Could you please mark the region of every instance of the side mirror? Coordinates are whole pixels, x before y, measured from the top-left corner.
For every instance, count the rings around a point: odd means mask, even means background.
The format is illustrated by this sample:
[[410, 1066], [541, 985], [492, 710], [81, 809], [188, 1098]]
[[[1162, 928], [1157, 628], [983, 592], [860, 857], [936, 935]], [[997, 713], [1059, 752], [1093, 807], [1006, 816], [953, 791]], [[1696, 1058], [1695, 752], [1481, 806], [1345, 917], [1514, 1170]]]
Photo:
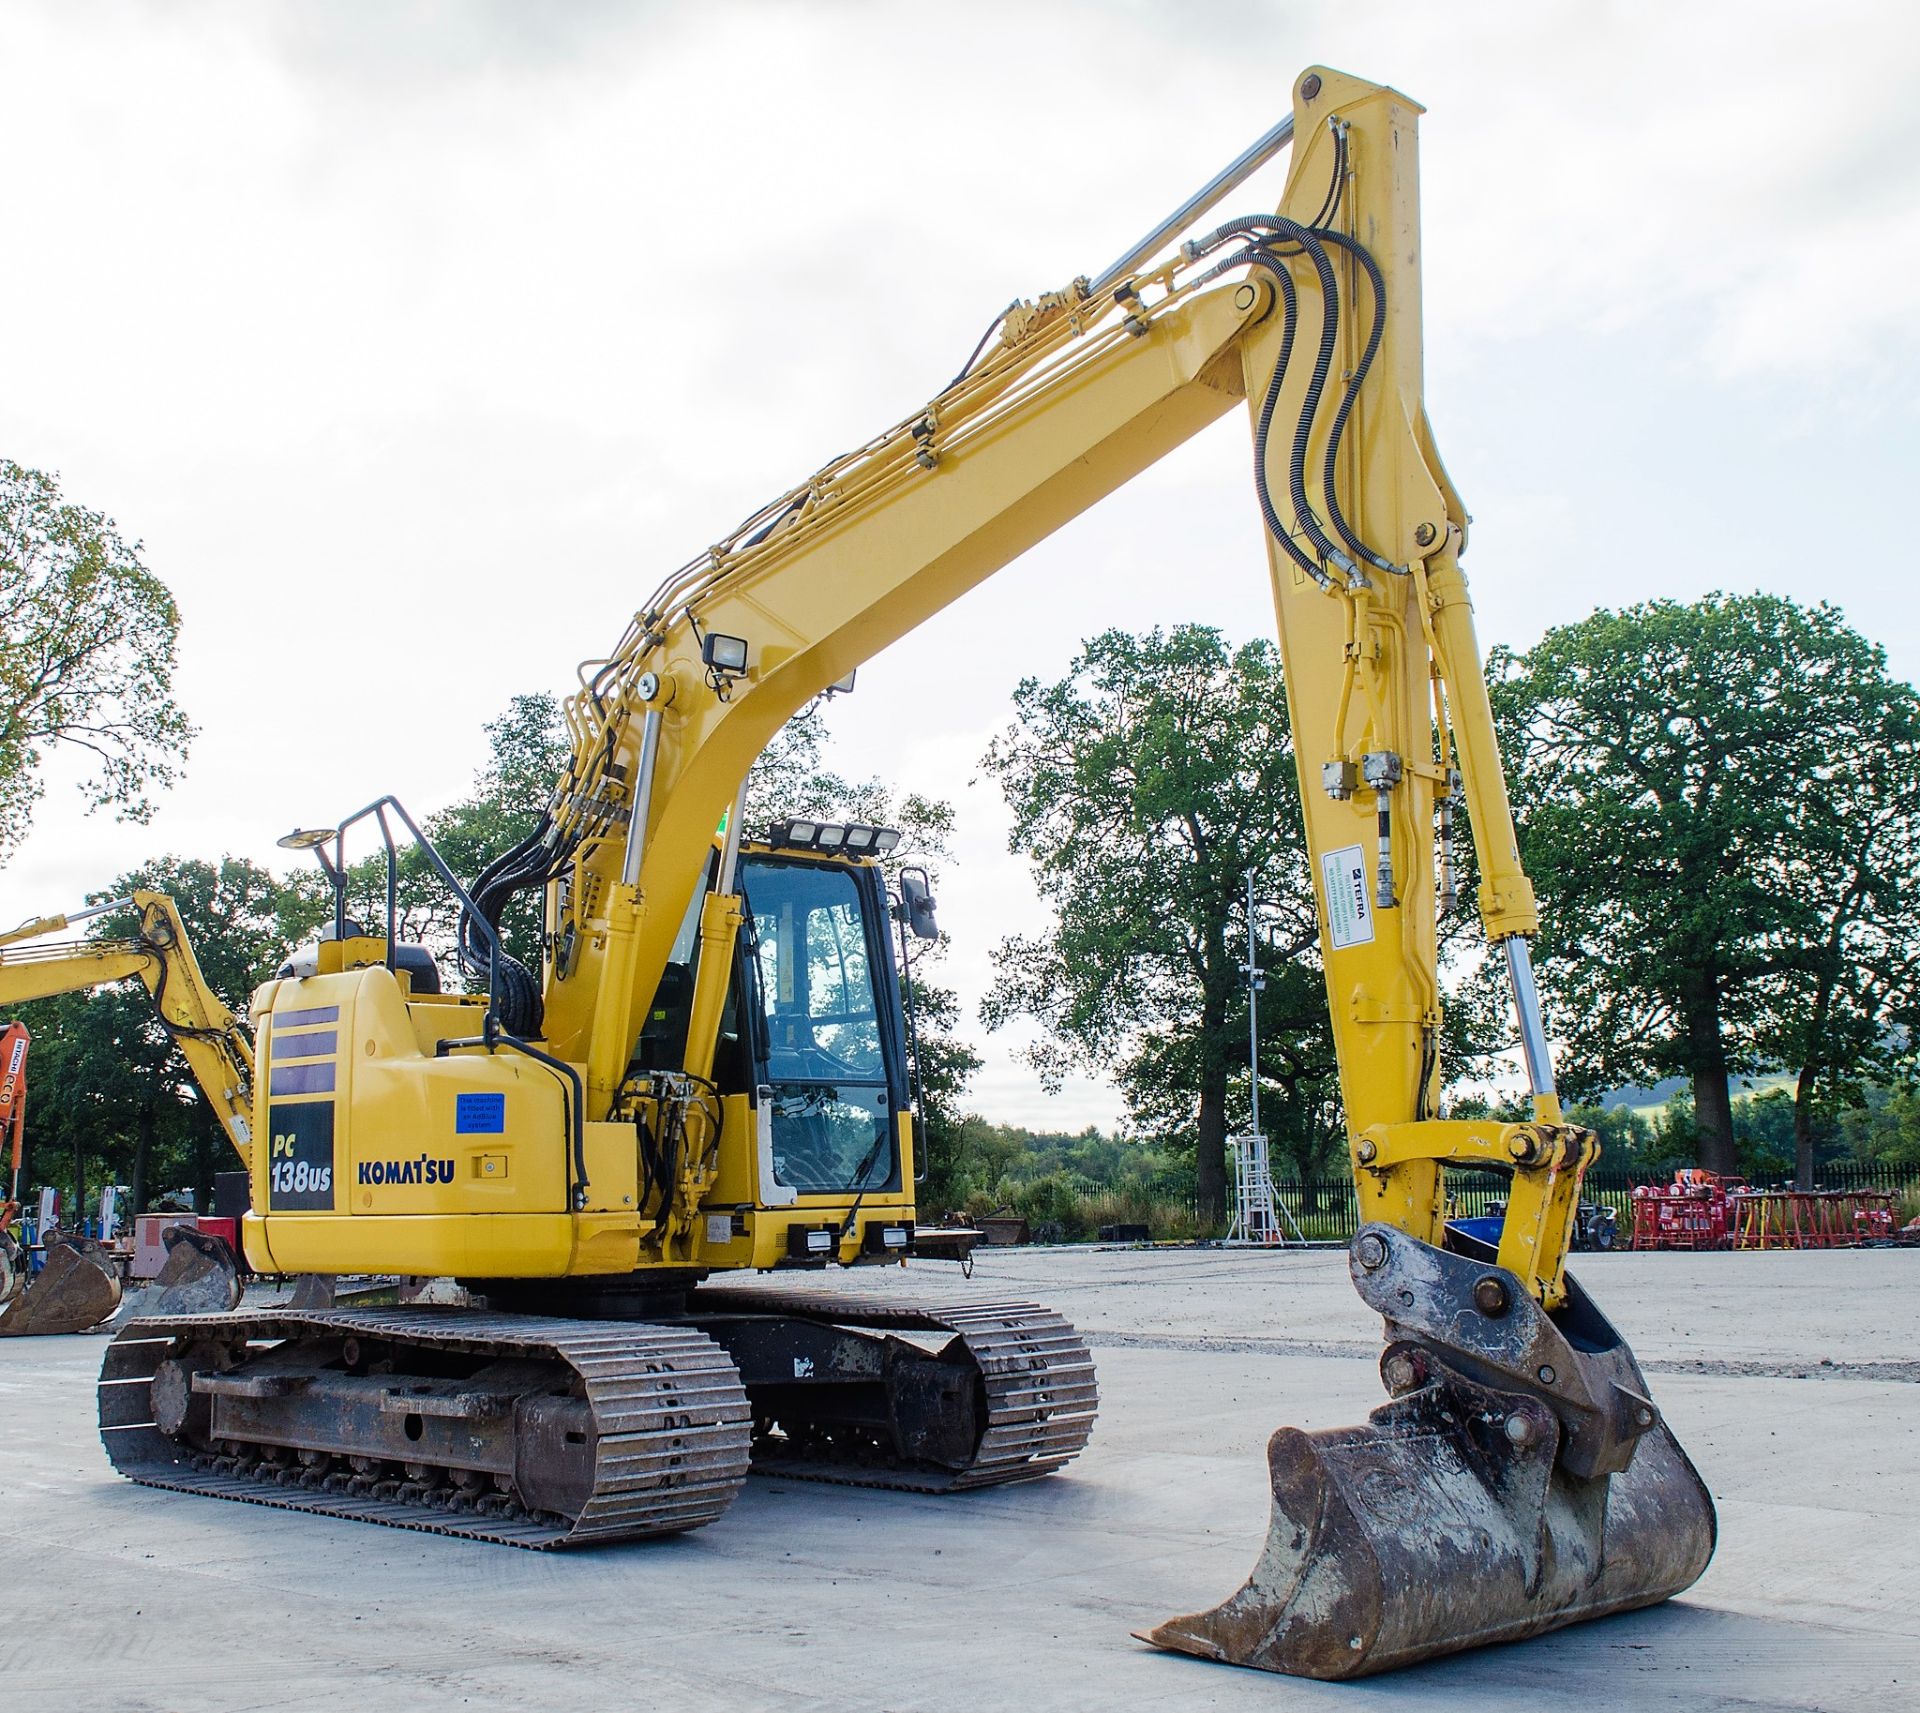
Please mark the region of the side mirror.
[[904, 869], [899, 876], [900, 910], [912, 934], [922, 940], [937, 939], [939, 932], [936, 917], [936, 905], [931, 891], [930, 880], [924, 869]]

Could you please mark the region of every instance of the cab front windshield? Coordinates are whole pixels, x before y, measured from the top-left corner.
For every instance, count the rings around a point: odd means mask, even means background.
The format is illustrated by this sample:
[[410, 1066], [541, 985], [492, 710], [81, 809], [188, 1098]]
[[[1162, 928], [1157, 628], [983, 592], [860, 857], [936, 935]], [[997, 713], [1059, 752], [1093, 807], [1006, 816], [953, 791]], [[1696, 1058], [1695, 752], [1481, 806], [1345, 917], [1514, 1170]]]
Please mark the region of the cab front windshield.
[[770, 1091], [774, 1169], [780, 1182], [804, 1194], [882, 1189], [895, 1176], [894, 1130], [871, 944], [855, 873], [840, 867], [745, 856], [739, 881], [752, 917], [754, 974], [765, 1016], [763, 1080]]

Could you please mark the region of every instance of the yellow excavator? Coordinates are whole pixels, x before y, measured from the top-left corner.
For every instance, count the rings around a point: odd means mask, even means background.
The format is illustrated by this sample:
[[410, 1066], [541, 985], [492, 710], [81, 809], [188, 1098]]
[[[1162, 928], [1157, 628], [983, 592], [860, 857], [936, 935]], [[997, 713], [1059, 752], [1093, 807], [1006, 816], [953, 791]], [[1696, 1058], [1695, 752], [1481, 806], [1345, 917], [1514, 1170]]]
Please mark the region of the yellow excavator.
[[[254, 993], [251, 1099], [236, 1098], [234, 1036], [181, 1038], [252, 1175], [246, 1258], [263, 1273], [449, 1275], [482, 1307], [280, 1309], [136, 1321], [108, 1347], [98, 1397], [111, 1461], [148, 1484], [535, 1547], [683, 1530], [720, 1514], [751, 1469], [941, 1492], [1048, 1474], [1082, 1449], [1097, 1402], [1086, 1346], [1061, 1318], [1027, 1303], [940, 1306], [789, 1285], [795, 1273], [916, 1253], [913, 1051], [892, 938], [935, 931], [924, 878], [882, 879], [889, 829], [792, 817], [748, 834], [741, 824], [747, 771], [783, 723], [878, 652], [1230, 409], [1246, 409], [1313, 864], [1350, 1155], [1364, 1222], [1350, 1250], [1354, 1284], [1384, 1319], [1386, 1404], [1355, 1429], [1273, 1435], [1271, 1533], [1247, 1585], [1223, 1604], [1146, 1631], [1157, 1646], [1276, 1671], [1347, 1678], [1662, 1600], [1694, 1582], [1713, 1551], [1714, 1510], [1625, 1344], [1564, 1269], [1571, 1222], [1596, 1139], [1562, 1117], [1527, 952], [1538, 912], [1519, 860], [1463, 574], [1468, 516], [1440, 463], [1422, 399], [1417, 105], [1393, 90], [1316, 67], [1295, 82], [1291, 114], [1107, 270], [1004, 311], [952, 384], [904, 420], [770, 503], [662, 583], [567, 703], [572, 755], [532, 833], [463, 886], [391, 797], [282, 843], [317, 850], [336, 889], [333, 929]], [[1454, 903], [1456, 822], [1464, 812], [1478, 856], [1480, 918], [1508, 969], [1533, 1100], [1525, 1123], [1440, 1117], [1438, 911]], [[432, 958], [394, 942], [393, 874], [410, 838], [459, 902], [462, 993], [443, 992]], [[1448, 1232], [1447, 1168], [1502, 1168], [1512, 1184], [1497, 1246]], [[378, 838], [388, 862], [386, 931], [347, 915], [348, 836]], [[508, 955], [498, 924], [521, 891], [544, 900], [541, 970]], [[1220, 219], [1223, 199], [1290, 146], [1280, 209]]]

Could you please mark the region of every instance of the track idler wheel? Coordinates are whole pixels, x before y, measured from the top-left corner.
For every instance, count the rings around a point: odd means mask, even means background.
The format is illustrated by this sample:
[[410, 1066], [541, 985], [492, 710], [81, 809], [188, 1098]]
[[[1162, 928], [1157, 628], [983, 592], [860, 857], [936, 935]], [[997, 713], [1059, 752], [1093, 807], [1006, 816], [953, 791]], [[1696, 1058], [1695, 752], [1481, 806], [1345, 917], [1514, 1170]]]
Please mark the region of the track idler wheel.
[[1389, 1312], [1383, 1374], [1396, 1397], [1355, 1429], [1275, 1432], [1268, 1449], [1273, 1508], [1267, 1543], [1245, 1587], [1223, 1604], [1142, 1633], [1154, 1645], [1229, 1663], [1325, 1679], [1357, 1677], [1660, 1602], [1688, 1588], [1706, 1568], [1715, 1542], [1715, 1512], [1704, 1484], [1651, 1404], [1631, 1354], [1570, 1280], [1569, 1308], [1547, 1317], [1513, 1276], [1480, 1260], [1436, 1250], [1390, 1228], [1370, 1226], [1355, 1240], [1353, 1268], [1363, 1296]]

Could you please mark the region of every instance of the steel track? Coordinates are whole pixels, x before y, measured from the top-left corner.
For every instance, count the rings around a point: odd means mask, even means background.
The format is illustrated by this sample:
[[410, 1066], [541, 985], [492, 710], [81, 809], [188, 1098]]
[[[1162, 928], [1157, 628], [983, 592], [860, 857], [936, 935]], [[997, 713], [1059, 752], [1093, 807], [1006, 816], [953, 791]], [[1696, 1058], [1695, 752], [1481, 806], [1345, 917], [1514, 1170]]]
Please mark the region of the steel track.
[[[108, 1347], [99, 1385], [100, 1432], [110, 1460], [121, 1473], [144, 1485], [529, 1548], [596, 1543], [690, 1530], [719, 1517], [741, 1488], [748, 1469], [751, 1412], [737, 1372], [723, 1351], [691, 1328], [645, 1323], [593, 1322], [463, 1311], [373, 1310], [242, 1313], [132, 1322]], [[262, 1472], [169, 1438], [155, 1423], [150, 1381], [181, 1338], [201, 1342], [225, 1335], [238, 1344], [306, 1337], [351, 1337], [486, 1356], [551, 1362], [572, 1376], [592, 1410], [594, 1466], [591, 1494], [575, 1516], [529, 1513], [508, 1495], [416, 1494], [412, 1484], [291, 1468]]]
[[755, 1448], [753, 1472], [789, 1478], [928, 1492], [956, 1492], [1036, 1478], [1056, 1471], [1086, 1446], [1099, 1402], [1094, 1367], [1084, 1339], [1060, 1315], [1037, 1305], [1017, 1302], [958, 1307], [922, 1302], [872, 1303], [830, 1291], [800, 1292], [702, 1286], [694, 1295], [690, 1315], [789, 1315], [853, 1328], [945, 1334], [959, 1339], [983, 1377], [987, 1409], [985, 1427], [970, 1464], [960, 1469], [841, 1462], [770, 1452], [764, 1442]]

